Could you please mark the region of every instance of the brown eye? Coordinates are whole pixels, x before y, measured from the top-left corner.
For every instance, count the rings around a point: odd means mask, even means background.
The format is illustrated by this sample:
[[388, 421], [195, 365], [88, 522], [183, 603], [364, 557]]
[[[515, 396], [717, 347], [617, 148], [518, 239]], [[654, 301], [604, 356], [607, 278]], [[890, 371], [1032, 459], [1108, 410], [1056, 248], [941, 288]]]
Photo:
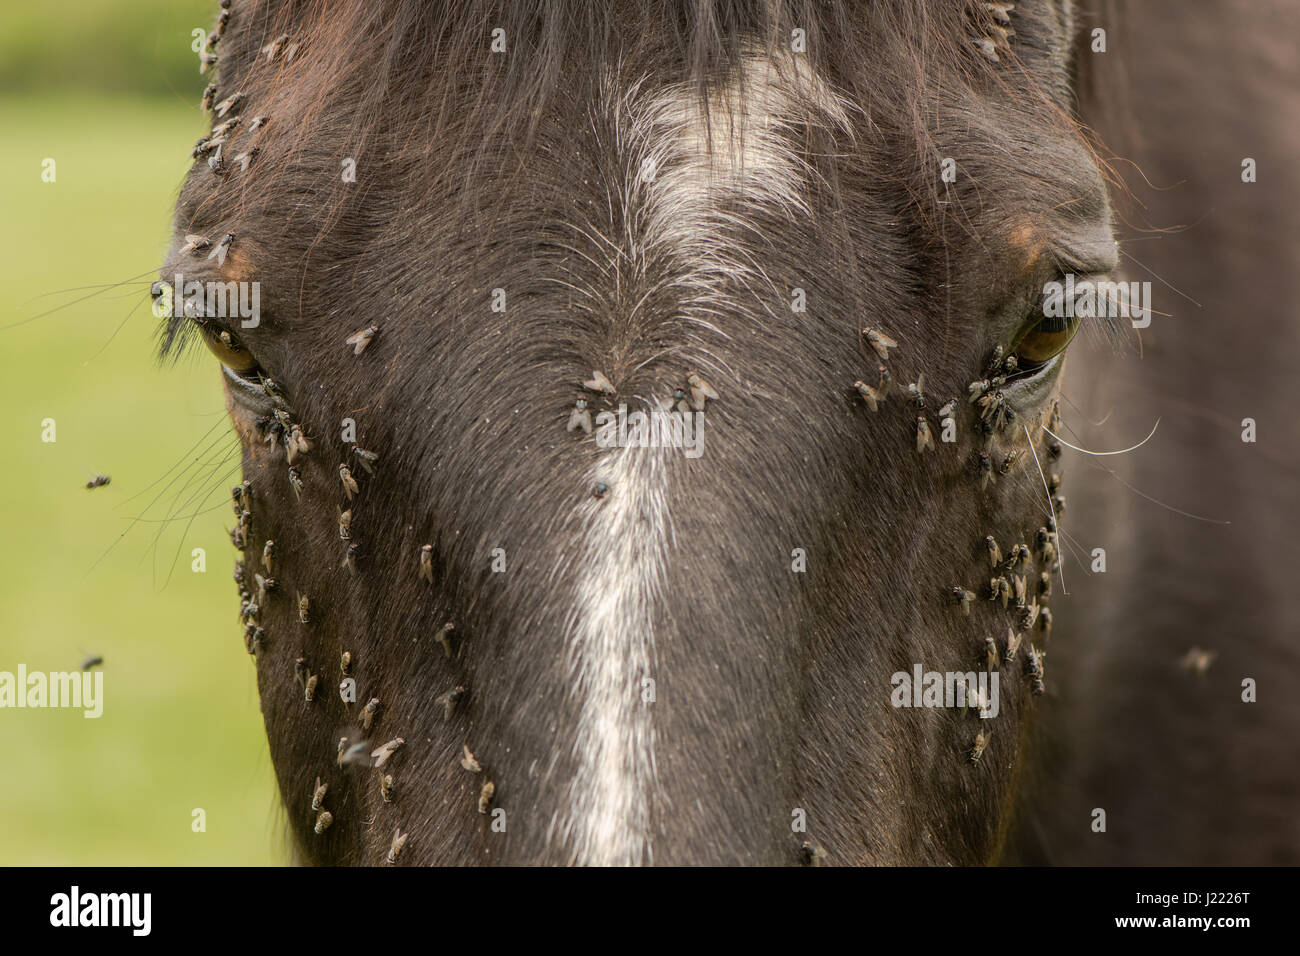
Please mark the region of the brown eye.
[[226, 330], [208, 326], [201, 326], [201, 336], [206, 346], [218, 359], [221, 363], [233, 371], [243, 374], [250, 374], [257, 371], [259, 365], [249, 352]]
[[1025, 332], [1015, 347], [1014, 352], [1018, 359], [1021, 368], [1031, 367], [1048, 362], [1065, 350], [1078, 330], [1080, 320], [1076, 317], [1055, 316], [1049, 317], [1038, 312], [1039, 320]]

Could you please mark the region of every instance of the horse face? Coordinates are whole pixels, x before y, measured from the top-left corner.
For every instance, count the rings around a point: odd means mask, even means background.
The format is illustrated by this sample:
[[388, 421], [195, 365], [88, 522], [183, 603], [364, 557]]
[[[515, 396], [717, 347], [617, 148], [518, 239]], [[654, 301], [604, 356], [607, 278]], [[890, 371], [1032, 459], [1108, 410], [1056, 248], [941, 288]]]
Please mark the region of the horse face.
[[[214, 124], [237, 120], [186, 180], [164, 278], [259, 284], [257, 323], [175, 313], [168, 340], [193, 331], [219, 354], [247, 482], [237, 499], [246, 626], [279, 784], [302, 855], [317, 862], [381, 862], [402, 833], [401, 860], [423, 862], [977, 862], [996, 853], [1037, 673], [1023, 674], [1058, 554], [1052, 438], [1045, 433], [1073, 321], [1043, 313], [1046, 284], [1114, 267], [1105, 184], [1070, 118], [1072, 20], [1063, 4], [896, 4], [725, 21], [720, 49], [673, 3], [657, 14], [573, 2], [487, 14], [476, 5], [336, 4], [313, 20], [287, 5], [237, 3], [221, 41], [216, 103], [239, 97]], [[917, 669], [999, 676], [997, 717], [899, 699]]]

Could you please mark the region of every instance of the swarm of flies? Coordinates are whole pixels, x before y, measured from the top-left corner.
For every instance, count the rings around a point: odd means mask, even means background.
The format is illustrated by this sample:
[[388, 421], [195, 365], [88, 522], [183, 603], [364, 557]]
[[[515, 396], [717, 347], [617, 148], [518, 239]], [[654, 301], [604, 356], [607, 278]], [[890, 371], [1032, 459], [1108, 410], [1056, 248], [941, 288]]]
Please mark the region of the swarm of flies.
[[227, 113], [238, 108], [242, 103], [245, 98], [243, 92], [237, 92], [219, 103], [214, 110], [218, 118], [224, 118]]
[[194, 252], [202, 252], [211, 248], [212, 244], [211, 240], [203, 236], [191, 234], [185, 237], [186, 241], [178, 250], [178, 256], [184, 256]]
[[219, 265], [224, 265], [226, 255], [230, 247], [234, 242], [236, 237], [234, 233], [226, 233], [212, 248], [207, 257], [208, 260], [217, 259]]
[[919, 409], [924, 409], [926, 404], [924, 392], [924, 374], [919, 374], [916, 382], [908, 385], [908, 399]]
[[1039, 696], [1045, 692], [1044, 677], [1044, 664], [1045, 652], [1037, 650], [1031, 642], [1028, 647], [1026, 654], [1025, 675], [1030, 678], [1032, 695]]
[[923, 453], [927, 450], [934, 450], [935, 445], [931, 431], [928, 422], [925, 417], [922, 415], [917, 417], [916, 449], [918, 453]]
[[984, 638], [985, 660], [986, 671], [991, 672], [999, 669], [1000, 656], [996, 642], [992, 636], [987, 636]]
[[804, 865], [811, 866], [819, 866], [823, 865], [826, 855], [824, 850], [809, 840], [804, 840], [800, 848], [801, 861]]
[[341, 768], [351, 766], [363, 766], [368, 767], [372, 766], [372, 760], [369, 754], [371, 748], [367, 741], [352, 742], [349, 737], [340, 737], [337, 754], [337, 765]]
[[309, 452], [311, 447], [300, 426], [295, 423], [290, 425], [284, 439], [287, 460], [290, 464], [294, 463], [298, 456]]
[[274, 591], [277, 587], [277, 583], [276, 579], [264, 576], [255, 572], [254, 577], [258, 598], [257, 602], [259, 606], [265, 606], [267, 594]]
[[1022, 635], [1013, 628], [1008, 627], [1007, 636], [1007, 648], [1004, 657], [1004, 662], [1008, 664], [1013, 663], [1015, 659], [1022, 640]]

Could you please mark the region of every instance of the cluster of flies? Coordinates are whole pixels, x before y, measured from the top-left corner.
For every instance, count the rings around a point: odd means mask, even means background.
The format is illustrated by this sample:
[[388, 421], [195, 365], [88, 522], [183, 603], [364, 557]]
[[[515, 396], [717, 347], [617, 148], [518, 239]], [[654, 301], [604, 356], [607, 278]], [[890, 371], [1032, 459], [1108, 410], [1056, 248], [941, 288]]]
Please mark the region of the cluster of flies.
[[[195, 145], [191, 155], [194, 160], [204, 160], [215, 175], [223, 175], [229, 170], [225, 157], [231, 136], [242, 123], [242, 117], [236, 113], [245, 101], [244, 92], [238, 91], [216, 103], [218, 89], [216, 83], [209, 83], [202, 95], [201, 103], [203, 110], [213, 112], [216, 118], [223, 120]], [[219, 62], [217, 48], [225, 34], [231, 18], [230, 0], [221, 0], [221, 7], [216, 26], [208, 35], [205, 45], [199, 56], [199, 73], [204, 75]], [[302, 41], [293, 39], [287, 34], [282, 34], [260, 49], [269, 62], [290, 63], [301, 49]], [[231, 163], [245, 173], [260, 153], [260, 147], [254, 145], [232, 158]], [[247, 127], [251, 133], [265, 126], [268, 121], [266, 116], [260, 115], [252, 118]]]
[[[1048, 483], [1053, 513], [1036, 533], [1033, 548], [1023, 543], [1013, 545], [1005, 554], [991, 534], [983, 543], [991, 573], [985, 599], [1015, 614], [1014, 625], [1008, 627], [1003, 648], [993, 637], [984, 637], [981, 646], [982, 663], [990, 672], [1017, 661], [1024, 635], [1038, 628], [1046, 638], [1052, 628], [1052, 616], [1046, 602], [1052, 591], [1052, 573], [1058, 560], [1056, 516], [1064, 509], [1064, 499], [1059, 496], [1060, 476], [1053, 472]], [[985, 367], [985, 377], [969, 384], [966, 396], [976, 415], [979, 481], [982, 490], [995, 480], [995, 474], [1010, 474], [1022, 454], [1014, 449], [999, 458], [995, 452], [995, 437], [1010, 432], [1018, 418], [1004, 391], [1009, 378], [1020, 371], [1017, 358], [997, 346]], [[891, 351], [898, 348], [898, 341], [879, 329], [865, 328], [860, 331], [860, 345], [865, 358], [876, 358], [877, 374], [875, 385], [862, 380], [854, 383], [855, 391], [869, 410], [876, 413], [892, 394], [894, 383], [890, 365]], [[934, 449], [934, 438], [924, 412], [928, 402], [923, 374], [905, 388], [905, 400], [917, 409], [915, 447], [918, 454]], [[1030, 641], [1024, 653], [1024, 673], [1035, 696], [1045, 693], [1045, 653]], [[964, 586], [952, 586], [951, 597], [967, 617], [978, 596]], [[993, 732], [980, 729], [968, 754], [970, 762], [980, 762]], [[954, 417], [959, 403], [954, 397], [937, 410], [940, 421]], [[967, 699], [975, 702], [981, 711], [987, 705], [974, 686], [968, 686]], [[1055, 461], [1062, 452], [1058, 441], [1047, 444], [1048, 459]], [[1050, 429], [1059, 431], [1059, 406], [1053, 406]], [[1040, 572], [1031, 582], [1031, 566], [1036, 561]]]
[[[674, 388], [671, 400], [667, 402], [657, 398], [658, 411], [664, 413], [676, 412], [684, 415], [705, 410], [708, 400], [720, 400], [720, 393], [697, 371], [692, 370], [687, 373], [685, 387]], [[593, 431], [593, 421], [589, 403], [586, 398], [578, 398], [570, 412], [565, 431], [571, 433], [580, 430], [589, 437]], [[582, 382], [582, 388], [601, 396], [612, 397], [617, 394], [617, 389], [608, 377], [600, 370], [593, 370], [591, 378]], [[603, 481], [598, 481], [592, 486], [591, 493], [594, 498], [602, 499], [609, 493], [609, 485]]]
[[[855, 381], [854, 388], [868, 409], [875, 414], [893, 392], [893, 376], [889, 366], [890, 351], [898, 348], [898, 342], [884, 332], [870, 328], [863, 328], [858, 335], [864, 356], [869, 359], [873, 352], [877, 359], [877, 383], [873, 386], [862, 380]], [[908, 384], [905, 391], [908, 401], [919, 411], [916, 420], [915, 447], [918, 454], [935, 450], [934, 438], [928, 421], [924, 413], [927, 403], [925, 392], [924, 374], [919, 374], [916, 382]], [[956, 406], [954, 401], [944, 405], [939, 411], [940, 420], [953, 414]]]
[[[1058, 494], [1061, 478], [1055, 471], [1048, 482], [1052, 512], [1034, 535], [1033, 544], [1017, 543], [1004, 552], [992, 535], [986, 536], [981, 547], [987, 557], [989, 578], [985, 599], [1015, 613], [1014, 625], [1008, 627], [1003, 648], [991, 635], [983, 638], [981, 656], [988, 672], [999, 668], [1000, 664], [1011, 665], [1017, 660], [1025, 636], [1037, 629], [1045, 642], [1052, 630], [1052, 613], [1047, 603], [1052, 593], [1052, 576], [1060, 560], [1057, 519], [1064, 507], [1064, 498]], [[970, 397], [978, 412], [983, 434], [988, 437], [980, 456], [982, 485], [991, 480], [991, 435], [1007, 429], [1016, 418], [1002, 391], [1007, 377], [1018, 369], [1015, 356], [1004, 357], [1000, 346], [990, 359], [986, 379], [970, 384]], [[1029, 641], [1024, 653], [1023, 672], [1035, 697], [1045, 694], [1045, 652]], [[977, 599], [974, 592], [962, 586], [951, 587], [953, 601], [966, 616]], [[993, 732], [980, 730], [969, 753], [970, 762], [979, 762]], [[1020, 455], [1014, 451], [1004, 457], [999, 473], [1009, 473]], [[1050, 461], [1060, 458], [1061, 445], [1053, 440], [1046, 445]], [[1050, 416], [1050, 430], [1059, 431], [1059, 404], [1054, 404]], [[1036, 578], [1031, 572], [1035, 566], [1039, 570]]]
[[990, 14], [991, 22], [985, 23], [986, 35], [976, 38], [972, 41], [976, 50], [982, 55], [994, 63], [1001, 63], [1001, 55], [1010, 55], [1010, 39], [1016, 32], [1011, 24], [1010, 12], [1015, 9], [1015, 4], [1003, 2], [983, 2], [982, 6]]
[[[266, 127], [268, 116], [258, 114], [245, 123], [241, 112], [248, 100], [241, 90], [218, 101], [217, 83], [208, 84], [200, 104], [219, 121], [194, 147], [191, 158], [205, 161], [215, 175], [225, 175], [232, 164], [245, 173], [261, 151], [256, 144], [226, 161], [233, 138], [241, 127], [251, 133]], [[274, 406], [255, 422], [258, 438], [274, 450], [282, 447], [295, 500], [300, 502], [305, 489], [301, 467], [314, 446], [300, 423], [294, 421], [284, 391], [272, 378], [258, 371], [259, 383]], [[252, 573], [242, 557], [235, 562], [234, 579], [240, 591], [240, 615], [246, 651], [254, 656], [267, 645], [261, 617], [271, 595], [278, 590], [276, 542], [268, 537], [263, 545], [257, 570]], [[344, 502], [337, 508], [338, 532], [344, 551], [342, 567], [355, 574], [360, 550], [353, 538], [353, 503], [362, 490], [353, 467], [373, 476], [381, 456], [352, 443], [349, 458], [336, 468]], [[383, 803], [393, 803], [398, 792], [389, 761], [406, 743], [400, 736], [377, 745], [345, 736], [339, 739], [336, 762], [339, 768], [359, 766], [375, 770]], [[246, 553], [253, 543], [253, 486], [247, 480], [230, 492], [236, 525], [230, 531], [232, 545]], [[223, 266], [237, 235], [229, 231], [216, 240], [200, 234], [187, 235], [178, 256], [203, 255]], [[219, 62], [216, 50], [231, 20], [231, 0], [221, 0], [219, 18], [200, 57], [200, 73], [205, 73]], [[315, 834], [324, 834], [335, 820], [326, 804], [329, 785], [318, 777], [311, 798]], [[294, 676], [307, 704], [316, 700], [321, 678], [302, 656], [294, 661]], [[260, 49], [269, 62], [291, 62], [302, 44], [284, 33]], [[360, 358], [381, 331], [373, 324], [348, 336], [344, 344]], [[469, 691], [460, 683], [437, 699], [448, 722]], [[383, 707], [380, 699], [372, 696], [362, 708], [358, 720], [364, 735], [372, 731]], [[340, 657], [340, 691], [344, 701], [354, 665], [352, 652], [344, 649]], [[432, 545], [424, 545], [419, 553], [419, 576], [433, 583]], [[386, 856], [389, 864], [396, 863], [410, 836], [397, 828]], [[301, 625], [312, 621], [312, 604], [308, 594], [296, 593], [296, 612]], [[489, 780], [479, 789], [478, 812], [487, 814], [496, 786]], [[448, 659], [452, 656], [453, 622], [445, 624], [439, 638]], [[236, 352], [241, 347], [226, 330], [212, 330], [226, 348]], [[481, 774], [482, 768], [466, 746], [461, 764], [467, 770]], [[108, 484], [108, 476], [95, 476], [85, 487], [92, 488]], [[153, 291], [155, 298], [163, 293], [158, 282]]]

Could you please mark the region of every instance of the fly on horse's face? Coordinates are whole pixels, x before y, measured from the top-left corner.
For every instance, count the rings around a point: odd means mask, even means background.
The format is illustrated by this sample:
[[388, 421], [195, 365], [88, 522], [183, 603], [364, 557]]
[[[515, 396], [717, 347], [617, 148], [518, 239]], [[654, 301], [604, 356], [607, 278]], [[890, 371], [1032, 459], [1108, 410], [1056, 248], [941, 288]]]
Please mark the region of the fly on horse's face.
[[[186, 315], [180, 288], [167, 342], [192, 329], [219, 357], [248, 482], [236, 496], [246, 627], [283, 800], [303, 858], [317, 862], [970, 863], [997, 856], [1026, 729], [1045, 678], [1049, 576], [1059, 554], [1052, 417], [1064, 351], [1079, 322], [1043, 313], [1046, 283], [1102, 277], [1116, 265], [1105, 184], [1072, 119], [1072, 11], [1065, 0], [789, 4], [564, 2], [482, 3], [338, 2], [310, 15], [291, 2], [233, 2], [218, 44], [214, 104], [230, 103], [184, 185], [164, 278], [259, 284], [257, 321]], [[995, 718], [962, 707], [896, 706], [914, 670], [997, 676]], [[682, 439], [640, 443], [619, 412], [664, 412]]]

